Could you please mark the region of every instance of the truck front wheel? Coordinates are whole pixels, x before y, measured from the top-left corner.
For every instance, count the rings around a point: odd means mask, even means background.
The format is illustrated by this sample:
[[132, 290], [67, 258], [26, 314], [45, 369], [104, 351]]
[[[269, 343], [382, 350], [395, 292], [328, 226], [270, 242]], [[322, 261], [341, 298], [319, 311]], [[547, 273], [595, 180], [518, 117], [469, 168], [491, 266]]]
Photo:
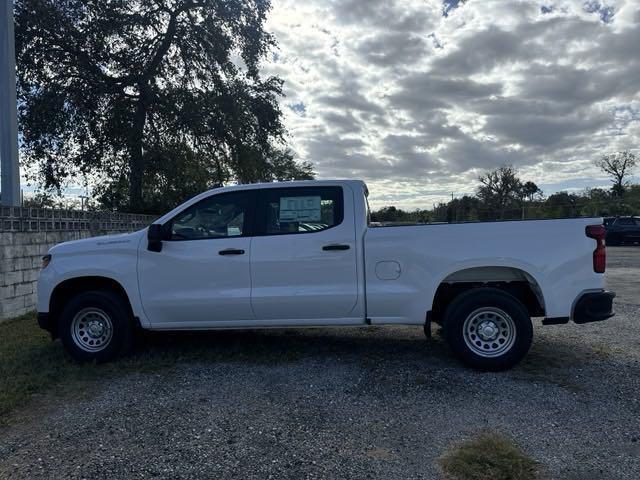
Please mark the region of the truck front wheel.
[[127, 305], [119, 295], [108, 291], [91, 291], [78, 294], [70, 300], [63, 310], [59, 320], [59, 331], [61, 340], [68, 353], [78, 361], [95, 361], [99, 363], [108, 361], [124, 353], [130, 348], [132, 337], [132, 323]]
[[532, 323], [527, 310], [521, 302], [511, 295], [495, 288], [477, 288], [465, 292], [456, 297], [446, 310], [443, 322], [445, 337], [454, 352], [465, 364], [473, 368], [486, 371], [497, 371], [509, 369], [520, 361], [527, 353], [531, 345], [533, 333]]

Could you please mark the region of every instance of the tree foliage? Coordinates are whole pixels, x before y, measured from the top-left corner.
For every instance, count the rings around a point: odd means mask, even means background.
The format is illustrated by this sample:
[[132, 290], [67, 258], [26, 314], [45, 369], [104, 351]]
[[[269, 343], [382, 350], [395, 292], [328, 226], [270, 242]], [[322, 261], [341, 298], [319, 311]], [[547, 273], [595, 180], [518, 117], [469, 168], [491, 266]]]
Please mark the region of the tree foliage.
[[521, 191], [521, 197], [528, 199], [529, 202], [533, 202], [536, 197], [542, 195], [542, 191], [533, 181], [527, 181], [522, 184]]
[[628, 177], [632, 174], [634, 169], [638, 164], [638, 159], [636, 155], [629, 151], [615, 152], [617, 153], [607, 154], [602, 156], [594, 162], [597, 167], [610, 176], [613, 184], [612, 190], [616, 195], [620, 196], [624, 195], [625, 188], [628, 184]]
[[506, 165], [478, 177], [481, 185], [477, 188], [477, 196], [484, 204], [493, 209], [499, 214], [499, 218], [502, 219], [506, 208], [511, 204], [517, 202], [521, 198], [523, 190], [523, 185], [517, 175], [517, 171], [511, 166]]
[[22, 157], [46, 189], [59, 189], [78, 175], [89, 176], [98, 182], [97, 193], [104, 206], [141, 212], [164, 209], [214, 184], [232, 181], [247, 182], [276, 179], [283, 168], [293, 177], [313, 174], [308, 165], [298, 165], [283, 148], [283, 128], [278, 100], [283, 82], [275, 77], [262, 78], [259, 71], [261, 59], [276, 43], [263, 26], [271, 1], [264, 0], [16, 0], [15, 6], [19, 109]]

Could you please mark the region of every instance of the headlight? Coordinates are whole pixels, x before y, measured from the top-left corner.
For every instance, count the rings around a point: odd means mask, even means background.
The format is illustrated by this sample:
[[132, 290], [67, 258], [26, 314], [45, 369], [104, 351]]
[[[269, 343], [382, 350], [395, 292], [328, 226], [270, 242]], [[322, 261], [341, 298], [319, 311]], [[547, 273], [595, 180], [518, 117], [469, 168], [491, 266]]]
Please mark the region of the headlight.
[[51, 260], [52, 256], [51, 254], [48, 254], [42, 257], [42, 267], [40, 268], [44, 269], [48, 266]]

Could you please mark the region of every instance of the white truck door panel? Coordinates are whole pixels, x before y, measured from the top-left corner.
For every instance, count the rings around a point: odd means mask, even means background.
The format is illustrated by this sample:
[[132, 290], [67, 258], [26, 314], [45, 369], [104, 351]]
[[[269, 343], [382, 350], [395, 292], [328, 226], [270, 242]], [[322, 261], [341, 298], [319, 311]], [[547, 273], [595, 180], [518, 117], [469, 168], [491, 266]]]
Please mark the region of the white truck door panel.
[[216, 322], [254, 320], [250, 302], [251, 290], [250, 261], [251, 245], [249, 221], [253, 210], [252, 194], [238, 192], [211, 196], [180, 213], [167, 224], [167, 234], [170, 238], [162, 242], [162, 251], [156, 252], [146, 250], [147, 241], [143, 241], [139, 252], [138, 275], [141, 299], [145, 313], [153, 325], [159, 328], [173, 326], [215, 326]]
[[353, 196], [350, 190], [345, 196], [341, 187], [281, 188], [260, 191], [257, 212], [257, 232], [252, 240], [251, 259], [252, 296], [251, 304], [257, 320], [285, 319], [348, 318], [361, 315], [353, 309], [358, 302], [358, 281], [356, 257], [359, 247], [356, 243], [354, 222], [351, 217], [344, 218], [346, 214], [353, 215]]

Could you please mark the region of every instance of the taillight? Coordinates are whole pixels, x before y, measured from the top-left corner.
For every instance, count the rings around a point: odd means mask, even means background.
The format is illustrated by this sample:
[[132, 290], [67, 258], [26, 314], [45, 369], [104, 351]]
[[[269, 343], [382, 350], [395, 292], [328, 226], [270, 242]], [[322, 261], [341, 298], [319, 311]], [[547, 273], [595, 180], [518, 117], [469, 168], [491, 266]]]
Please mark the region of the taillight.
[[588, 225], [585, 231], [587, 237], [595, 239], [597, 243], [596, 248], [593, 253], [593, 268], [595, 273], [604, 273], [606, 266], [605, 230], [603, 225]]

